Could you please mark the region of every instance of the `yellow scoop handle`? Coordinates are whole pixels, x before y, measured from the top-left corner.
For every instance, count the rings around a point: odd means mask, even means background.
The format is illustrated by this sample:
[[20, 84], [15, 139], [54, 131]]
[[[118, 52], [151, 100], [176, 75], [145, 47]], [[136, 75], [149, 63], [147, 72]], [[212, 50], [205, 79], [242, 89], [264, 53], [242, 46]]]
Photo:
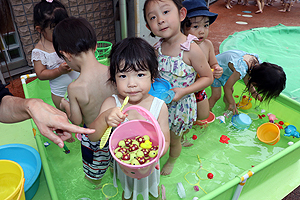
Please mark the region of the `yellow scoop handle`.
[[[100, 149], [102, 149], [105, 145], [110, 135], [110, 133], [112, 128], [110, 125], [106, 130], [101, 139], [100, 144]], [[122, 111], [122, 110], [127, 103], [128, 103], [129, 97], [127, 96], [124, 100], [122, 106], [121, 105], [120, 111]]]

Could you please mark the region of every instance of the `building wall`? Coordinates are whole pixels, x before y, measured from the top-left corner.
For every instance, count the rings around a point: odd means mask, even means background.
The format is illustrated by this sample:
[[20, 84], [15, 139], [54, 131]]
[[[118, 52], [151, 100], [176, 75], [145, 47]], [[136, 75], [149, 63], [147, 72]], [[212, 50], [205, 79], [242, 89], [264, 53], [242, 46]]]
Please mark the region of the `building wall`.
[[[90, 22], [94, 28], [97, 36], [97, 41], [107, 41], [115, 43], [115, 33], [113, 4], [113, 0], [59, 0], [66, 8], [70, 16], [87, 18], [86, 19]], [[33, 17], [33, 9], [35, 4], [41, 0], [9, 0], [11, 1], [14, 18], [17, 27], [24, 52], [28, 65], [32, 66], [31, 61], [31, 52], [35, 45], [39, 40], [40, 36], [34, 28]]]

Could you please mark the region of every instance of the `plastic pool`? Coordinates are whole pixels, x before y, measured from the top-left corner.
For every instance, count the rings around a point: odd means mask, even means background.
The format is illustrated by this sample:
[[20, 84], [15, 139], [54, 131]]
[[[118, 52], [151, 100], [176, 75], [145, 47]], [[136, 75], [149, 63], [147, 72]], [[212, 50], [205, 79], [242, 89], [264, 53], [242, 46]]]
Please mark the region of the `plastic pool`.
[[[191, 139], [192, 135], [197, 135], [198, 139], [190, 141], [195, 145], [183, 148], [182, 153], [178, 160], [173, 172], [170, 176], [161, 176], [161, 183], [165, 186], [167, 198], [173, 200], [180, 199], [177, 193], [177, 185], [180, 181], [185, 189], [186, 199], [191, 199], [194, 197], [201, 199], [232, 199], [237, 188], [241, 181], [241, 177], [247, 174], [250, 170], [255, 174], [248, 179], [242, 191], [239, 199], [281, 199], [298, 185], [294, 179], [300, 176], [299, 169], [298, 156], [300, 153], [300, 143], [298, 138], [285, 137], [283, 128], [280, 132], [280, 140], [277, 144], [273, 146], [260, 142], [256, 136], [256, 130], [258, 126], [268, 121], [267, 116], [260, 119], [254, 120], [249, 128], [245, 130], [238, 130], [231, 125], [230, 118], [225, 118], [225, 123], [220, 123], [216, 120], [202, 130], [199, 126], [195, 126], [188, 135]], [[49, 191], [53, 200], [60, 199], [78, 199], [82, 198], [99, 199], [104, 199], [105, 197], [101, 190], [94, 190], [92, 185], [84, 179], [84, 175], [82, 167], [80, 147], [80, 143], [77, 139], [74, 143], [66, 143], [70, 150], [70, 154], [65, 154], [62, 149], [54, 145], [44, 146], [44, 142], [49, 141], [37, 131], [36, 139], [41, 157]], [[278, 119], [274, 122], [282, 121], [290, 123], [297, 127], [300, 127], [300, 107], [299, 103], [283, 95], [268, 105], [261, 104], [257, 110], [258, 105], [254, 100], [252, 108], [244, 112], [254, 113], [262, 115], [261, 109], [266, 110], [266, 113], [271, 112], [276, 115]], [[27, 84], [23, 84], [24, 91], [26, 98], [41, 98], [46, 102], [52, 104], [50, 95], [50, 91], [48, 81], [41, 81], [37, 79]], [[121, 199], [122, 189], [119, 183], [118, 192], [112, 187], [104, 187], [105, 194], [111, 196], [117, 195], [111, 199]], [[224, 105], [222, 101], [218, 101], [213, 111], [216, 117], [224, 114]], [[234, 95], [241, 95], [244, 88], [243, 84], [238, 82], [235, 87]], [[104, 184], [108, 184], [112, 183], [112, 175], [109, 170], [105, 175], [102, 182]], [[198, 172], [200, 179], [193, 173], [189, 173], [186, 177], [189, 183], [184, 178], [188, 172], [196, 172], [200, 166], [197, 156], [199, 155], [203, 169]], [[230, 139], [228, 144], [219, 142], [221, 135], [225, 135]], [[196, 192], [193, 187], [198, 182], [203, 190]], [[207, 179], [207, 172], [213, 173], [214, 179]], [[167, 161], [167, 155], [160, 160], [161, 166]], [[295, 142], [292, 146], [287, 145], [289, 141]], [[36, 127], [32, 120], [32, 127]], [[239, 98], [235, 98], [237, 102]], [[141, 195], [138, 199], [142, 199]]]

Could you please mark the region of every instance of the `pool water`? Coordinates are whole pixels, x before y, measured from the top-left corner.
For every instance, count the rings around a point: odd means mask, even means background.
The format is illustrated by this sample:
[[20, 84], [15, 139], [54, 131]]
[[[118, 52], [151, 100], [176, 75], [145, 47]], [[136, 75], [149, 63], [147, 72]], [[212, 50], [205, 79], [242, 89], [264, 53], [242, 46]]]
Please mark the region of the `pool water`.
[[[275, 146], [265, 144], [258, 140], [256, 133], [256, 129], [262, 124], [268, 122], [268, 118], [264, 117], [253, 121], [249, 128], [245, 130], [239, 130], [232, 126], [231, 121], [231, 117], [225, 118], [225, 123], [221, 123], [218, 119], [211, 123], [205, 128], [195, 125], [186, 136], [189, 141], [194, 144], [190, 147], [183, 147], [181, 154], [177, 161], [171, 174], [167, 176], [161, 176], [160, 185], [163, 184], [166, 190], [166, 197], [173, 200], [180, 199], [177, 192], [177, 185], [180, 181], [185, 189], [186, 199], [191, 199], [196, 196], [200, 198], [224, 185], [238, 176], [244, 175], [246, 170], [247, 171], [263, 162], [289, 147], [288, 141], [296, 142], [300, 139], [284, 136], [284, 130], [280, 131], [281, 139]], [[120, 183], [118, 181], [118, 191], [111, 187], [112, 179], [113, 175], [109, 169], [102, 179], [102, 185], [109, 184], [109, 186], [96, 190], [93, 184], [87, 181], [84, 177], [81, 158], [80, 143], [77, 139], [74, 143], [66, 143], [70, 153], [66, 155], [63, 150], [58, 147], [44, 137], [38, 134], [37, 141], [41, 140], [41, 144], [48, 142], [53, 144], [46, 147], [39, 145], [39, 150], [42, 158], [45, 174], [48, 181], [48, 186], [53, 180], [53, 187], [49, 187], [53, 199], [80, 199], [84, 198], [95, 199], [105, 199], [104, 191], [106, 195], [115, 197], [109, 199], [121, 199], [122, 191]], [[251, 109], [241, 111], [244, 113], [253, 113], [261, 115], [271, 112], [275, 114], [279, 118], [275, 122], [283, 121], [288, 122], [297, 126], [299, 115], [299, 111], [294, 109], [293, 105], [286, 105], [279, 101], [273, 101], [268, 105], [259, 103], [252, 100], [253, 105]], [[221, 97], [212, 111], [216, 117], [223, 115], [225, 104], [222, 102]], [[233, 95], [241, 96], [245, 86], [238, 82], [235, 87], [235, 91]], [[222, 134], [230, 138], [227, 144], [219, 141]], [[162, 167], [165, 163], [168, 157], [168, 152], [160, 161]], [[194, 186], [199, 183], [201, 190], [195, 191]], [[213, 174], [213, 180], [206, 177], [209, 172]], [[197, 136], [196, 140], [191, 139], [193, 135]], [[207, 92], [209, 97], [210, 92], [208, 88]], [[261, 113], [262, 109], [264, 109], [265, 113]], [[137, 199], [143, 199], [141, 195]], [[237, 103], [239, 98], [235, 98]], [[49, 166], [49, 171], [45, 167]]]

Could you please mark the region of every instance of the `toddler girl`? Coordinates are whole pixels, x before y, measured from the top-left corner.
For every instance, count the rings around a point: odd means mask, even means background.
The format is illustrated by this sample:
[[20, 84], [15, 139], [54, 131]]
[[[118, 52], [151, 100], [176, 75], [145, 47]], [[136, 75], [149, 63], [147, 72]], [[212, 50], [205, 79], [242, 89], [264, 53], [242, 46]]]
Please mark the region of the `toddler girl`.
[[32, 56], [31, 60], [33, 64], [37, 77], [41, 80], [49, 80], [51, 90], [51, 94], [54, 105], [58, 108], [60, 108], [60, 101], [64, 96], [67, 90], [67, 86], [75, 79], [79, 76], [79, 72], [71, 71], [71, 68], [65, 63], [63, 59], [59, 58], [54, 49], [52, 42], [52, 33], [54, 28], [59, 22], [68, 17], [67, 11], [63, 5], [59, 1], [55, 0], [51, 1], [43, 0], [34, 6], [34, 23], [35, 29], [39, 32], [40, 36], [40, 40], [36, 45], [32, 52]]
[[[200, 48], [193, 40], [199, 40], [193, 35], [185, 36], [180, 29], [181, 22], [185, 19], [187, 11], [182, 5], [180, 0], [146, 0], [144, 6], [144, 17], [148, 27], [155, 36], [161, 37], [161, 39], [155, 46], [158, 52], [159, 72], [160, 76], [170, 82], [175, 94], [172, 102], [168, 104], [169, 116], [169, 123], [171, 140], [169, 157], [161, 172], [162, 175], [167, 175], [171, 173], [177, 158], [179, 157], [182, 147], [181, 142], [181, 138], [192, 126], [197, 117], [197, 107], [194, 92], [202, 90], [211, 85], [213, 78], [212, 72], [204, 55]], [[201, 76], [196, 82], [195, 80], [197, 73]]]
[[[209, 32], [209, 28], [212, 23], [217, 19], [218, 14], [210, 12], [206, 5], [206, 0], [186, 0], [181, 4], [186, 8], [188, 13], [186, 19], [182, 23], [182, 28], [185, 35], [191, 34], [196, 36], [199, 40], [197, 43], [203, 52], [209, 64], [211, 69], [213, 69], [213, 74], [214, 78], [220, 78], [223, 72], [223, 68], [219, 66], [216, 58], [215, 53], [214, 47], [211, 41], [207, 39]], [[209, 105], [207, 96], [205, 90], [195, 93], [197, 104], [197, 119], [202, 120], [207, 119], [209, 115]], [[201, 124], [201, 122], [197, 124]]]
[[[129, 100], [125, 108], [134, 105], [140, 106], [150, 111], [157, 120], [165, 137], [165, 148], [162, 155], [163, 155], [168, 151], [170, 136], [168, 122], [168, 110], [164, 101], [152, 96], [148, 93], [154, 80], [158, 75], [158, 66], [155, 51], [146, 41], [140, 38], [126, 38], [112, 47], [110, 58], [110, 81], [117, 86], [118, 94], [108, 98], [104, 102], [101, 107], [100, 113], [98, 117], [90, 126], [96, 129], [95, 133], [89, 136], [90, 140], [95, 141], [99, 141], [108, 126], [116, 127], [121, 122], [136, 119], [144, 119], [140, 114], [133, 110], [130, 110], [125, 114], [120, 111], [120, 108], [126, 96], [128, 96]], [[116, 179], [117, 177], [120, 181], [123, 189], [123, 199], [127, 199], [131, 198], [135, 200], [139, 194], [142, 194], [144, 199], [149, 199], [149, 194], [157, 200], [159, 197], [159, 189], [160, 173], [159, 169], [154, 169], [154, 172], [148, 176], [139, 180], [126, 176], [115, 161], [114, 170], [114, 183], [117, 188]]]
[[229, 50], [217, 55], [216, 57], [220, 66], [223, 68], [223, 74], [219, 79], [215, 79], [212, 85], [212, 94], [209, 100], [210, 109], [212, 109], [221, 96], [221, 86], [223, 86], [224, 94], [223, 100], [227, 105], [229, 110], [233, 111], [233, 114], [238, 114], [238, 113], [235, 101], [232, 95], [233, 93], [233, 86], [239, 79], [243, 79], [243, 80], [246, 85], [246, 90], [253, 95], [252, 97], [260, 101], [269, 101], [273, 98], [277, 97], [282, 92], [285, 87], [286, 81], [286, 77], [285, 73], [281, 67], [277, 65], [266, 62], [261, 63], [261, 62], [257, 54], [248, 53], [244, 51], [238, 50]]

